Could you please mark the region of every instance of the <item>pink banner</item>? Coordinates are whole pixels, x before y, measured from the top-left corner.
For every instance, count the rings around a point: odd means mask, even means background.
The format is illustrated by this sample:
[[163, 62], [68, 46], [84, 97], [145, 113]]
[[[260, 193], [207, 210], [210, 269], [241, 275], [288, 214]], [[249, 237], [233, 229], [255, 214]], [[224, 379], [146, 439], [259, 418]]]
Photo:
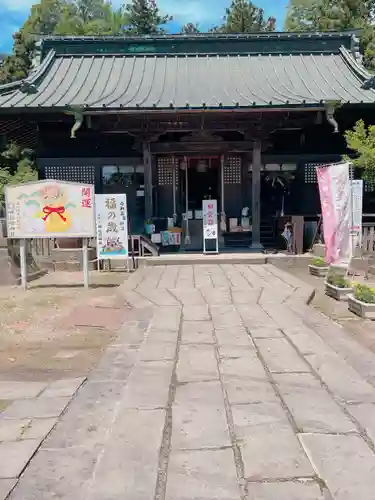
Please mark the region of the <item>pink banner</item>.
[[338, 164], [316, 167], [320, 196], [323, 221], [323, 228], [325, 244], [325, 259], [328, 264], [348, 266], [352, 256], [351, 231], [351, 188], [349, 176], [349, 163]]

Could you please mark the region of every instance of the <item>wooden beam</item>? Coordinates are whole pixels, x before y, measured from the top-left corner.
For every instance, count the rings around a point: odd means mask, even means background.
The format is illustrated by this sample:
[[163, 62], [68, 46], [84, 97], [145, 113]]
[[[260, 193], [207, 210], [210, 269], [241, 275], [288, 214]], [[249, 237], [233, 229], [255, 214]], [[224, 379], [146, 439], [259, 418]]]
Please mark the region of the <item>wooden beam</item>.
[[252, 241], [251, 250], [255, 252], [263, 252], [263, 247], [260, 241], [260, 230], [261, 208], [260, 200], [261, 196], [261, 178], [262, 158], [261, 160], [262, 143], [260, 139], [254, 141], [252, 164]]

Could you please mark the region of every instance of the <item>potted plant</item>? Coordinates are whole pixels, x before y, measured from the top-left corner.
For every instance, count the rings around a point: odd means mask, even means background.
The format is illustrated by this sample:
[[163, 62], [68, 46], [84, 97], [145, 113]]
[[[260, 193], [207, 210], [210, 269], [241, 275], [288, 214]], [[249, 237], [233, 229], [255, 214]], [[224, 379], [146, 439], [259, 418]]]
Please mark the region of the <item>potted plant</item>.
[[347, 301], [349, 296], [353, 291], [352, 284], [344, 275], [336, 273], [329, 273], [325, 282], [325, 294], [339, 301]]
[[354, 287], [354, 295], [349, 295], [348, 300], [349, 310], [360, 317], [372, 320], [375, 320], [375, 289], [363, 284], [356, 284]]
[[309, 266], [308, 265], [310, 274], [317, 277], [326, 277], [328, 273], [329, 267], [322, 257], [317, 257], [312, 260], [310, 265]]

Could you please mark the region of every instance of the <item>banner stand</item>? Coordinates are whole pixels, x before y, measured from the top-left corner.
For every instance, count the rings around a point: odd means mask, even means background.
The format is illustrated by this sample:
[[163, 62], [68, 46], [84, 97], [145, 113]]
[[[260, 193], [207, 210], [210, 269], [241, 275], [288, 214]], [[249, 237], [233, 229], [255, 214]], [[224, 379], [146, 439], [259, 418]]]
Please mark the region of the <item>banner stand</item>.
[[88, 238], [83, 238], [82, 242], [83, 262], [83, 268], [84, 284], [84, 288], [87, 289], [89, 288], [89, 272], [88, 251]]
[[[217, 200], [203, 200], [202, 204], [203, 218], [203, 254], [219, 254], [218, 243], [218, 221], [217, 204]], [[211, 241], [215, 239], [215, 250], [207, 249], [207, 241]]]

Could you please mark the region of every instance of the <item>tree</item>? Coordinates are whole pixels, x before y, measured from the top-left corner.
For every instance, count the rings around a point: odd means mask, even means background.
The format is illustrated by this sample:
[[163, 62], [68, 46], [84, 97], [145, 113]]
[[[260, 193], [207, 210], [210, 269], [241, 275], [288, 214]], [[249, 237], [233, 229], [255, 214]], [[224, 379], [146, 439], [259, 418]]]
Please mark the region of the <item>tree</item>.
[[311, 0], [290, 0], [285, 23], [285, 29], [291, 31], [325, 31], [332, 30], [339, 31], [351, 29], [357, 29], [362, 30], [361, 43], [364, 56], [364, 62], [368, 68], [375, 68], [375, 30], [373, 25], [375, 10], [375, 0], [318, 0], [316, 3]]
[[127, 33], [134, 35], [147, 35], [161, 33], [165, 32], [162, 26], [168, 23], [173, 18], [168, 15], [162, 15], [158, 8], [155, 0], [132, 0], [130, 4], [126, 4], [125, 11], [128, 17], [128, 23], [126, 27]]
[[224, 23], [211, 31], [222, 33], [247, 33], [263, 31], [271, 31], [275, 30], [276, 19], [273, 17], [266, 18], [264, 14], [264, 10], [255, 6], [250, 0], [232, 0], [230, 7], [226, 9], [226, 14], [224, 18]]
[[38, 176], [36, 168], [34, 153], [32, 150], [23, 148], [19, 145], [11, 141], [0, 155], [0, 205], [4, 205], [4, 189], [7, 184], [18, 184], [37, 180]]
[[180, 34], [195, 34], [200, 33], [200, 31], [197, 24], [192, 23], [188, 23], [183, 26], [182, 27], [180, 32], [182, 33]]
[[363, 120], [359, 120], [355, 125], [353, 129], [345, 132], [345, 136], [348, 148], [356, 152], [357, 156], [354, 160], [350, 160], [355, 166], [361, 168], [363, 172], [362, 178], [373, 184], [375, 183], [375, 125], [366, 126]]
[[0, 84], [10, 83], [11, 82], [26, 78], [32, 66], [32, 56], [34, 48], [34, 43], [24, 35], [23, 31], [17, 32], [13, 35], [14, 44], [13, 45], [13, 54], [5, 58], [0, 68]]

